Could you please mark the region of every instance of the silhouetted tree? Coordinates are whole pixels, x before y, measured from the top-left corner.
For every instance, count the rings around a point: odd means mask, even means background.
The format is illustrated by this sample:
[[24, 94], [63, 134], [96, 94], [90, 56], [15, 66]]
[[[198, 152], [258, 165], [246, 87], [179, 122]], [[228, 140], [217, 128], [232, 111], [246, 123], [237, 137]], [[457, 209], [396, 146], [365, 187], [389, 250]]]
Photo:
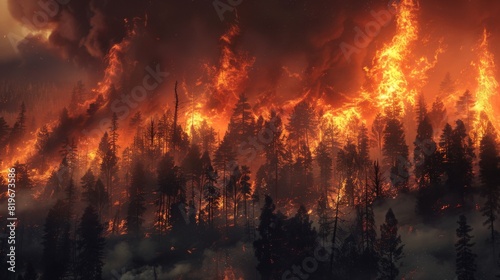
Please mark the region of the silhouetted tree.
[[382, 113], [378, 113], [375, 118], [372, 124], [371, 133], [372, 140], [374, 144], [377, 148], [379, 153], [379, 156], [382, 156], [383, 139], [384, 135], [385, 125], [385, 119]]
[[95, 209], [91, 206], [87, 206], [81, 219], [78, 229], [78, 236], [79, 236], [77, 244], [78, 253], [77, 258], [77, 271], [80, 279], [97, 280], [102, 279], [102, 270], [105, 245], [104, 230], [103, 226]]
[[142, 216], [146, 210], [145, 204], [144, 191], [145, 173], [143, 165], [140, 163], [136, 163], [133, 170], [131, 183], [129, 191], [129, 204], [128, 208], [126, 221], [125, 225], [128, 233], [132, 236], [139, 237], [141, 232], [141, 228], [144, 221]]
[[473, 230], [467, 223], [465, 215], [460, 215], [458, 222], [459, 226], [456, 232], [458, 239], [457, 243], [455, 244], [456, 254], [456, 274], [458, 280], [474, 280], [475, 276], [474, 275], [476, 271], [476, 256], [471, 249], [474, 245], [471, 241], [473, 237], [469, 233]]
[[190, 181], [191, 189], [191, 200], [194, 201], [195, 199], [195, 185], [200, 184], [201, 176], [203, 171], [202, 166], [201, 157], [201, 153], [197, 145], [191, 145], [189, 150], [181, 165], [187, 180]]
[[247, 166], [242, 166], [241, 171], [241, 176], [239, 180], [239, 185], [240, 187], [239, 191], [243, 200], [244, 206], [244, 210], [245, 220], [248, 226], [248, 217], [247, 204], [247, 200], [250, 199], [251, 195], [251, 189], [250, 176], [251, 172], [249, 167]]
[[328, 152], [327, 147], [322, 141], [318, 146], [315, 151], [315, 158], [320, 169], [320, 190], [322, 196], [326, 196], [328, 188], [330, 187], [330, 183], [333, 171], [333, 160]]
[[282, 262], [283, 255], [281, 254], [284, 246], [283, 241], [284, 236], [283, 221], [278, 215], [274, 213], [275, 206], [271, 197], [265, 195], [265, 200], [259, 220], [260, 220], [258, 228], [259, 237], [253, 244], [255, 251], [255, 255], [258, 261], [257, 269], [259, 272], [263, 280], [267, 280], [281, 278], [280, 272], [282, 268], [279, 266]]
[[393, 187], [399, 191], [408, 191], [409, 172], [408, 171], [410, 163], [408, 159], [409, 154], [407, 145], [405, 141], [405, 135], [402, 122], [395, 116], [391, 117], [388, 117], [386, 126], [384, 132], [384, 138], [383, 149], [385, 166], [390, 170], [390, 179]]
[[205, 182], [204, 183], [204, 198], [207, 203], [206, 208], [208, 215], [208, 222], [211, 228], [213, 227], [215, 212], [218, 209], [221, 195], [220, 190], [216, 185], [218, 178], [217, 172], [212, 168], [214, 167], [210, 166], [206, 170]]
[[445, 144], [442, 148], [445, 154], [444, 161], [444, 169], [447, 175], [447, 179], [446, 183], [455, 200], [454, 202], [464, 206], [467, 198], [471, 192], [472, 182], [474, 176], [473, 171], [474, 148], [471, 138], [467, 135], [464, 123], [460, 119], [456, 123], [456, 127], [451, 131], [451, 135], [449, 135], [449, 127], [445, 127], [445, 131], [443, 133], [442, 140]]
[[447, 115], [446, 109], [443, 103], [439, 97], [436, 97], [436, 100], [433, 102], [432, 107], [428, 115], [433, 128], [434, 132], [440, 132], [443, 127], [447, 119], [446, 115]]
[[67, 203], [59, 199], [54, 206], [50, 209], [46, 219], [44, 227], [43, 244], [44, 247], [43, 252], [43, 280], [56, 280], [63, 279], [70, 265], [70, 251], [71, 247], [70, 232], [71, 223], [70, 222], [70, 215]]
[[496, 133], [491, 123], [489, 123], [486, 132], [480, 142], [479, 163], [479, 167], [481, 187], [481, 195], [485, 197], [486, 199], [485, 203], [481, 209], [482, 214], [486, 219], [484, 223], [490, 231], [490, 235], [492, 243], [492, 248], [494, 248], [496, 244], [495, 239], [497, 233], [494, 226], [500, 211], [500, 179], [497, 174], [500, 174], [500, 159], [496, 139]]
[[304, 144], [309, 148], [309, 139], [315, 137], [318, 131], [318, 118], [316, 113], [314, 109], [311, 104], [305, 101], [302, 101], [295, 106], [289, 118], [289, 122], [286, 127], [289, 132], [289, 139], [294, 143], [294, 147], [298, 149]]
[[244, 142], [248, 141], [249, 137], [253, 136], [255, 132], [255, 121], [252, 113], [250, 104], [248, 103], [248, 99], [244, 94], [240, 94], [230, 119], [228, 127], [229, 137], [234, 144], [233, 147], [234, 149], [239, 145]]
[[389, 209], [385, 217], [385, 223], [380, 226], [381, 236], [379, 242], [380, 264], [380, 274], [379, 279], [384, 280], [395, 280], [399, 272], [398, 264], [403, 255], [402, 251], [404, 246], [405, 245], [401, 245], [401, 238], [398, 234], [398, 222], [392, 210], [393, 209]]
[[458, 102], [457, 100], [456, 105], [457, 115], [459, 119], [462, 119], [466, 121], [464, 123], [466, 131], [470, 131], [471, 130], [471, 126], [476, 116], [475, 117], [475, 112], [473, 108], [475, 101], [472, 95], [468, 89], [464, 94], [460, 96]]

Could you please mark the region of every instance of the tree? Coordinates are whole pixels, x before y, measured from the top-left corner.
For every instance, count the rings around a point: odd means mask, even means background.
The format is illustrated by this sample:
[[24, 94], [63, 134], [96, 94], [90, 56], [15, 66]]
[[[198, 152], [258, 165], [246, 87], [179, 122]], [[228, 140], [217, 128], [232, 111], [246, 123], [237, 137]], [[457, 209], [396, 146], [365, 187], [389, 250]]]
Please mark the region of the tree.
[[281, 251], [284, 246], [282, 242], [284, 237], [283, 223], [283, 219], [275, 213], [275, 206], [271, 197], [266, 195], [264, 205], [261, 212], [259, 225], [257, 229], [259, 234], [260, 238], [253, 242], [253, 246], [255, 250], [255, 255], [258, 261], [257, 269], [259, 272], [263, 280], [277, 279], [277, 277], [281, 277], [279, 273], [280, 262], [282, 262], [282, 258]]
[[416, 120], [418, 125], [421, 123], [428, 114], [427, 111], [427, 107], [424, 96], [421, 92], [418, 97], [418, 98], [415, 110], [416, 112], [417, 118]]
[[471, 139], [468, 135], [464, 124], [461, 120], [457, 120], [456, 127], [452, 130], [451, 135], [442, 136], [443, 139], [447, 139], [449, 144], [445, 149], [447, 154], [446, 155], [444, 163], [444, 168], [447, 175], [447, 179], [446, 183], [451, 193], [455, 198], [455, 202], [462, 206], [464, 206], [466, 202], [466, 198], [470, 198], [469, 194], [471, 193], [472, 181], [474, 176], [473, 169], [473, 160], [475, 156], [473, 144]]
[[390, 177], [392, 185], [397, 191], [408, 191], [409, 185], [408, 187], [409, 174], [408, 170], [410, 163], [408, 159], [409, 154], [407, 145], [405, 141], [405, 135], [402, 122], [396, 117], [388, 117], [386, 126], [384, 132], [384, 141], [383, 145], [384, 161], [386, 167], [390, 172]]
[[281, 118], [275, 111], [271, 111], [269, 118], [269, 120], [265, 121], [263, 130], [262, 131], [266, 133], [269, 138], [270, 136], [270, 141], [264, 148], [265, 155], [266, 161], [266, 171], [265, 180], [270, 190], [274, 190], [274, 195], [276, 202], [278, 199], [278, 179], [279, 171], [282, 166], [284, 162], [285, 150], [285, 146], [283, 142], [283, 126]]
[[500, 179], [498, 175], [500, 172], [500, 161], [499, 152], [497, 147], [496, 136], [497, 136], [491, 123], [488, 123], [486, 132], [480, 142], [479, 163], [479, 167], [481, 187], [481, 195], [487, 199], [481, 209], [482, 214], [486, 219], [484, 223], [490, 231], [491, 242], [494, 254], [496, 253], [494, 249], [496, 244], [495, 239], [497, 233], [494, 226], [500, 211]]
[[170, 211], [172, 204], [180, 202], [182, 197], [185, 196], [185, 185], [186, 183], [185, 178], [181, 171], [180, 167], [175, 166], [174, 159], [169, 152], [162, 157], [159, 163], [157, 170], [157, 175], [158, 193], [159, 197], [157, 202], [158, 204], [158, 222], [160, 234], [165, 231], [168, 225], [170, 225]]
[[359, 131], [357, 139], [357, 145], [359, 160], [360, 171], [362, 171], [362, 173], [366, 173], [366, 170], [369, 166], [371, 162], [370, 161], [370, 148], [368, 134], [368, 130], [365, 125], [366, 124], [362, 123], [359, 129]]
[[215, 153], [213, 162], [215, 167], [219, 170], [223, 169], [222, 170], [222, 185], [224, 188], [223, 199], [223, 203], [225, 206], [225, 218], [227, 222], [227, 214], [228, 204], [227, 202], [228, 198], [228, 194], [226, 184], [226, 171], [232, 171], [236, 165], [236, 154], [231, 142], [230, 135], [228, 132], [226, 132], [223, 139]]
[[323, 196], [327, 197], [327, 191], [330, 186], [330, 183], [333, 171], [333, 161], [328, 152], [327, 147], [322, 141], [318, 146], [315, 151], [315, 158], [320, 169], [320, 190]]
[[78, 234], [79, 238], [77, 244], [78, 253], [77, 258], [77, 267], [78, 275], [83, 279], [93, 279], [98, 280], [102, 279], [102, 270], [105, 245], [105, 239], [103, 236], [104, 232], [104, 228], [95, 209], [89, 205], [85, 210], [78, 228]]
[[236, 142], [236, 146], [241, 143], [248, 141], [248, 138], [254, 135], [255, 129], [255, 121], [252, 114], [250, 110], [252, 108], [248, 102], [248, 98], [243, 94], [241, 94], [236, 104], [228, 126], [229, 136], [232, 140]]
[[457, 114], [458, 118], [465, 120], [465, 128], [468, 132], [469, 131], [471, 130], [471, 126], [476, 116], [474, 111], [473, 108], [475, 101], [472, 95], [468, 89], [464, 94], [460, 96], [458, 101], [456, 102], [456, 106]]
[[7, 138], [9, 131], [9, 127], [7, 123], [4, 118], [5, 117], [0, 117], [0, 148], [1, 146], [3, 150], [3, 148], [4, 142]]
[[443, 80], [440, 84], [440, 93], [445, 95], [446, 96], [454, 94], [456, 91], [456, 83], [451, 77], [450, 73], [448, 72], [447, 72], [444, 79]]
[[200, 184], [201, 176], [203, 171], [202, 166], [201, 157], [201, 153], [198, 146], [194, 144], [192, 144], [188, 152], [181, 165], [184, 172], [188, 181], [191, 181], [191, 199], [194, 203], [195, 197], [195, 184]]
[[403, 252], [402, 252], [404, 245], [401, 245], [401, 238], [398, 234], [398, 222], [392, 210], [393, 209], [389, 209], [385, 217], [385, 223], [380, 226], [381, 237], [379, 241], [380, 265], [380, 274], [379, 279], [384, 280], [394, 280], [399, 273], [398, 264], [403, 256]]
[[380, 166], [378, 160], [373, 162], [373, 169], [372, 182], [374, 190], [375, 198], [379, 198], [383, 196], [382, 191], [382, 175], [380, 171]]
[[368, 178], [366, 178], [363, 203], [358, 206], [358, 213], [360, 222], [361, 240], [361, 251], [360, 258], [363, 265], [362, 270], [363, 274], [367, 275], [370, 280], [373, 275], [377, 275], [379, 256], [376, 250], [377, 246], [377, 240], [375, 218], [372, 202], [373, 192], [371, 188], [369, 187]]
[[67, 203], [59, 199], [54, 206], [50, 209], [45, 222], [43, 240], [43, 260], [44, 264], [42, 280], [57, 280], [62, 279], [70, 266], [70, 250], [71, 246], [70, 233], [70, 229], [71, 225], [70, 220], [70, 215]]
[[383, 113], [378, 113], [375, 118], [372, 124], [371, 135], [373, 141], [375, 146], [377, 147], [379, 152], [379, 156], [382, 156], [383, 139], [385, 127], [385, 119], [382, 114]]
[[85, 87], [82, 81], [80, 79], [73, 88], [71, 96], [70, 107], [69, 105], [70, 110], [74, 112], [78, 108], [78, 104], [79, 105], [86, 101], [86, 94]]
[[113, 180], [118, 172], [117, 167], [118, 159], [115, 152], [113, 150], [113, 146], [116, 150], [117, 144], [109, 136], [107, 132], [105, 132], [99, 144], [97, 153], [101, 161], [100, 165], [101, 177], [105, 183], [106, 189], [111, 199], [113, 199]]
[[144, 221], [142, 217], [146, 209], [145, 205], [144, 192], [144, 182], [146, 177], [143, 165], [140, 163], [136, 163], [133, 170], [131, 183], [129, 191], [129, 203], [126, 221], [125, 225], [129, 234], [132, 236], [139, 237], [141, 232], [141, 228]]
[[359, 165], [359, 158], [356, 145], [350, 142], [349, 142], [338, 152], [337, 159], [337, 169], [340, 174], [340, 176], [345, 182], [345, 198], [348, 204], [352, 207], [355, 205], [356, 191], [356, 185], [358, 177]]
[[13, 147], [17, 146], [24, 136], [26, 131], [26, 108], [24, 102], [22, 102], [18, 116], [10, 132], [10, 145]]
[[250, 176], [251, 172], [249, 167], [247, 166], [242, 166], [241, 171], [241, 176], [239, 180], [240, 189], [239, 190], [240, 193], [242, 198], [243, 198], [245, 219], [248, 226], [248, 224], [247, 200], [250, 199], [251, 193], [251, 189]]
[[446, 108], [445, 108], [444, 104], [439, 97], [436, 97], [436, 100], [433, 102], [431, 110], [428, 114], [431, 123], [434, 131], [436, 132], [441, 130], [445, 123], [447, 118], [446, 116], [447, 114]]
[[289, 123], [286, 127], [289, 132], [289, 138], [298, 150], [299, 146], [305, 145], [309, 148], [309, 139], [315, 137], [318, 131], [318, 124], [319, 124], [317, 115], [314, 109], [311, 104], [305, 101], [302, 101], [294, 107], [289, 119]]
[[458, 280], [474, 280], [475, 276], [474, 275], [476, 271], [476, 256], [471, 249], [474, 245], [471, 241], [473, 237], [469, 234], [473, 229], [467, 224], [466, 217], [460, 214], [458, 222], [459, 226], [456, 232], [458, 239], [457, 243], [455, 244], [456, 254], [456, 274]]
[[213, 227], [213, 224], [215, 212], [219, 205], [220, 201], [221, 193], [220, 195], [220, 190], [216, 185], [218, 178], [217, 172], [212, 168], [214, 167], [210, 166], [206, 169], [206, 173], [204, 185], [204, 198], [207, 203], [206, 210], [208, 214], [208, 222], [211, 228]]

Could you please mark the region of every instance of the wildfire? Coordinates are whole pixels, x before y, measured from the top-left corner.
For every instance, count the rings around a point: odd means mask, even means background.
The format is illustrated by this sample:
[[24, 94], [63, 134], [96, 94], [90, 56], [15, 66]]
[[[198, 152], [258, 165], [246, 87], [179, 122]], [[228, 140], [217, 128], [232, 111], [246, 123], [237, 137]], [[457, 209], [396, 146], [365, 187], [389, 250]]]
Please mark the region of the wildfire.
[[213, 98], [223, 105], [222, 112], [228, 112], [233, 105], [244, 88], [244, 84], [248, 79], [248, 73], [255, 61], [255, 58], [249, 57], [246, 53], [235, 51], [235, 41], [240, 33], [239, 25], [235, 24], [230, 27], [226, 33], [222, 35], [220, 39], [221, 47], [221, 54], [218, 66], [207, 67], [210, 75], [214, 77], [212, 81]]
[[489, 44], [488, 42], [489, 36], [488, 32], [484, 28], [483, 37], [478, 50], [480, 55], [477, 67], [478, 74], [477, 79], [478, 86], [476, 92], [475, 104], [473, 108], [476, 114], [476, 117], [473, 123], [472, 129], [478, 140], [481, 139], [486, 127], [486, 120], [480, 118], [481, 114], [485, 114], [488, 118], [496, 127], [498, 130], [498, 122], [495, 122], [496, 118], [491, 103], [492, 102], [491, 97], [498, 93], [499, 84], [495, 77], [495, 68], [494, 55], [489, 50]]

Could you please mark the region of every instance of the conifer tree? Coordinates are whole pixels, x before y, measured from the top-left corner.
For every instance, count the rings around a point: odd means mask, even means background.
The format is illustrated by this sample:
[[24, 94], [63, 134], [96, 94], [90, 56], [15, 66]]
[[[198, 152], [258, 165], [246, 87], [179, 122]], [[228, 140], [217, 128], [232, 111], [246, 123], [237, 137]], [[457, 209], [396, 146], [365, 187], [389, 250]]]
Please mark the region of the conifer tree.
[[139, 237], [141, 233], [141, 228], [144, 221], [142, 216], [146, 210], [144, 195], [144, 189], [145, 173], [143, 165], [140, 163], [136, 163], [133, 170], [131, 182], [129, 192], [129, 203], [126, 221], [125, 225], [129, 234], [132, 236]]
[[385, 217], [385, 223], [380, 226], [381, 236], [379, 242], [380, 264], [380, 271], [379, 280], [395, 280], [399, 273], [399, 262], [403, 256], [402, 250], [404, 245], [401, 245], [401, 238], [398, 234], [398, 222], [392, 210], [393, 209], [389, 209]]
[[460, 215], [458, 222], [459, 226], [456, 232], [458, 239], [457, 243], [455, 244], [456, 254], [456, 274], [458, 280], [474, 280], [475, 276], [474, 275], [476, 271], [476, 256], [471, 249], [474, 245], [471, 241], [473, 237], [469, 233], [473, 230], [467, 223], [465, 215]]
[[69, 260], [71, 255], [70, 251], [71, 247], [70, 232], [71, 222], [67, 203], [59, 199], [54, 206], [50, 209], [45, 222], [43, 240], [43, 273], [42, 280], [58, 280], [63, 279], [71, 264]]
[[78, 274], [81, 279], [93, 279], [97, 280], [102, 279], [102, 270], [105, 245], [104, 230], [103, 226], [95, 209], [89, 205], [85, 209], [78, 228], [78, 236], [79, 236], [77, 244], [78, 253], [77, 258], [77, 270]]
[[497, 219], [500, 212], [500, 180], [499, 176], [500, 172], [500, 159], [496, 139], [496, 133], [491, 123], [488, 123], [486, 132], [480, 142], [479, 163], [479, 167], [481, 187], [481, 195], [487, 199], [481, 209], [482, 214], [486, 219], [484, 223], [490, 231], [490, 235], [492, 247], [494, 249], [496, 244], [495, 240], [498, 233], [495, 228], [495, 222]]

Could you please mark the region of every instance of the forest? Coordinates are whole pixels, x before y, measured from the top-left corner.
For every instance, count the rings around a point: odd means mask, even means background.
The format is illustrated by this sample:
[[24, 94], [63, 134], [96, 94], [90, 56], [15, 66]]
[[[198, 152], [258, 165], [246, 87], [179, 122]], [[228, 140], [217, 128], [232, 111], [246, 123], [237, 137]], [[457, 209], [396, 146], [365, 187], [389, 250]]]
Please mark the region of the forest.
[[[412, 279], [421, 273], [417, 264], [406, 262], [407, 252], [401, 230], [415, 231], [405, 218], [406, 226], [398, 223], [398, 211], [389, 206], [399, 199], [411, 204], [412, 219], [431, 229], [452, 218], [455, 225], [447, 229], [454, 242], [436, 258], [451, 258], [457, 279], [493, 279], [498, 268], [498, 232], [496, 227], [499, 210], [499, 156], [496, 130], [485, 115], [478, 116], [471, 110], [474, 99], [468, 90], [455, 103], [458, 114], [451, 124], [446, 121], [451, 117], [438, 97], [429, 107], [421, 94], [412, 111], [416, 130], [411, 151], [401, 109], [396, 101], [384, 112], [378, 113], [370, 125], [360, 120], [353, 133], [343, 138], [338, 127], [322, 118], [312, 104], [306, 101], [298, 102], [288, 115], [272, 110], [266, 115], [255, 116], [247, 97], [242, 93], [234, 107], [223, 138], [204, 119], [198, 126], [182, 127], [178, 114], [177, 84], [174, 93], [177, 101], [164, 113], [146, 120], [138, 110], [128, 122], [121, 122], [115, 112], [111, 117], [111, 125], [101, 136], [95, 151], [67, 136], [72, 127], [79, 126], [82, 116], [74, 115], [64, 107], [55, 126], [39, 128], [28, 160], [14, 162], [18, 214], [19, 220], [17, 237], [17, 279], [355, 279]], [[25, 143], [31, 113], [22, 102], [15, 121], [11, 126], [0, 116], [1, 155], [4, 160], [12, 157]], [[88, 93], [83, 83], [79, 82], [73, 87], [69, 109], [82, 105]], [[481, 117], [486, 126], [481, 136], [469, 133], [473, 122]], [[88, 105], [85, 116], [90, 118], [103, 106], [96, 102]], [[441, 84], [441, 91], [453, 89], [453, 82], [448, 74]], [[119, 147], [126, 134], [134, 135], [129, 146]], [[481, 219], [481, 228], [472, 228], [468, 218]], [[1, 257], [6, 258], [9, 247], [4, 237]], [[120, 253], [131, 255], [116, 268]], [[2, 279], [11, 279], [6, 267], [1, 267]], [[4, 175], [0, 180], [3, 189], [7, 189], [7, 179]], [[480, 239], [474, 236], [476, 231], [484, 232]], [[3, 220], [3, 227], [7, 236], [7, 221]], [[6, 204], [8, 195], [4, 195], [2, 205]], [[338, 139], [347, 139], [343, 146]]]

